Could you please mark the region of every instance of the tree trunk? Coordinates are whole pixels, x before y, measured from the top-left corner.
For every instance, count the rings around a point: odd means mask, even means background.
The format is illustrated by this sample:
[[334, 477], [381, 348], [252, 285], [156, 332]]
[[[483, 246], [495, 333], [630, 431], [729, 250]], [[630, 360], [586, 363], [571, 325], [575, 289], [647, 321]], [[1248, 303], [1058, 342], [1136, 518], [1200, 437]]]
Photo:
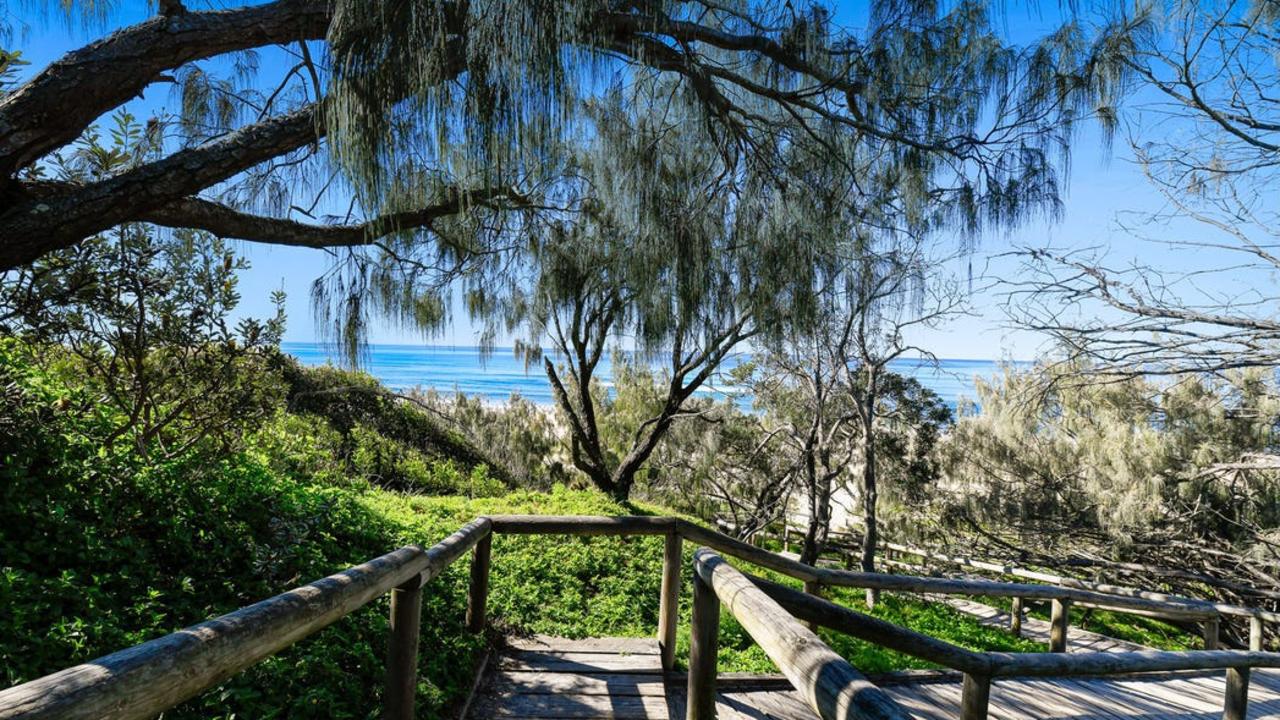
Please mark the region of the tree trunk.
[[878, 378], [873, 368], [868, 373], [868, 380], [861, 408], [863, 427], [862, 441], [863, 447], [863, 518], [864, 528], [861, 559], [861, 569], [865, 572], [875, 572], [875, 550], [878, 542], [877, 511], [878, 496], [877, 483], [875, 440], [875, 406]]
[[878, 498], [874, 442], [864, 440], [863, 497], [863, 516], [864, 528], [861, 559], [861, 569], [865, 572], [874, 572], [875, 566], [875, 550], [878, 540], [877, 515], [877, 504]]
[[809, 519], [800, 554], [800, 561], [810, 565], [815, 565], [824, 548], [830, 525], [831, 479], [829, 473], [819, 473], [812, 451], [806, 461], [806, 470], [808, 474], [809, 502]]
[[[863, 454], [862, 492], [863, 498], [863, 520], [864, 528], [861, 557], [861, 571], [866, 572], [875, 572], [875, 552], [878, 541], [877, 510], [878, 497], [875, 440], [875, 409], [878, 377], [874, 367], [869, 366], [867, 384], [860, 411], [862, 416], [863, 430], [862, 436]], [[878, 599], [878, 590], [867, 589], [865, 599], [868, 607], [874, 607]]]

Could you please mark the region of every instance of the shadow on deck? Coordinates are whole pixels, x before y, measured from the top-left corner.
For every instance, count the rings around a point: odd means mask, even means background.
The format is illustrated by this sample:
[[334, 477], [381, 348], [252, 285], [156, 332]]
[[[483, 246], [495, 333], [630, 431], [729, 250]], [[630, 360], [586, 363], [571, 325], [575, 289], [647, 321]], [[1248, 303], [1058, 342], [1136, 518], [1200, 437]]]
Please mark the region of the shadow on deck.
[[[467, 717], [477, 720], [488, 718], [658, 720], [682, 720], [685, 716], [685, 674], [662, 673], [656, 640], [644, 638], [595, 638], [576, 640], [539, 636], [531, 638], [512, 638], [490, 664]], [[989, 717], [998, 719], [1069, 718], [1112, 720], [1116, 718], [1210, 720], [1222, 717], [1223, 673], [1194, 671], [1115, 677], [1047, 679], [1005, 679], [993, 685]], [[811, 720], [816, 717], [802, 697], [781, 676], [747, 676], [723, 674], [718, 679], [717, 715], [723, 720]], [[959, 673], [913, 672], [871, 678], [917, 719], [939, 720], [959, 717], [961, 690]], [[1259, 718], [1280, 713], [1280, 673], [1257, 670], [1250, 691], [1249, 716]]]

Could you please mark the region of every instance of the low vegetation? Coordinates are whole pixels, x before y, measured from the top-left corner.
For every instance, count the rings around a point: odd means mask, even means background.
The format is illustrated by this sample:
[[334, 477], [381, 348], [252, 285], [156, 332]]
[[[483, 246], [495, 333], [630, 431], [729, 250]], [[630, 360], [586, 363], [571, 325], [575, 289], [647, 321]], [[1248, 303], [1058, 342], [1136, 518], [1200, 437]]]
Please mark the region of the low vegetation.
[[[1280, 611], [1280, 296], [1273, 291], [1280, 223], [1274, 190], [1280, 177], [1280, 3], [1269, 0], [1097, 4], [1010, 26], [996, 2], [873, 2], [855, 11], [809, 0], [638, 2], [412, 2], [146, 3], [162, 16], [140, 23], [131, 3], [0, 1], [0, 41], [67, 53], [42, 71], [0, 46], [0, 656], [0, 681], [21, 682], [208, 618], [409, 543], [431, 543], [481, 513], [684, 513], [748, 540], [803, 515], [799, 559], [815, 564], [834, 548], [864, 572], [903, 567], [878, 556], [886, 538], [1106, 582]], [[656, 623], [662, 544], [655, 538], [502, 537], [494, 543], [493, 632], [648, 636]], [[309, 280], [314, 325], [353, 364], [375, 328], [434, 334], [465, 316], [484, 349], [506, 341], [548, 377], [554, 411], [515, 398], [503, 408], [425, 391], [402, 395], [355, 371], [302, 367], [283, 353], [285, 287]], [[387, 609], [385, 599], [173, 711], [172, 717], [370, 717], [380, 692]], [[1165, 268], [1084, 248], [1016, 247], [992, 257], [991, 277], [973, 277], [979, 239], [1062, 217], [1073, 150], [1121, 129], [1154, 195], [1125, 200], [1117, 238], [1148, 239], [1195, 261]], [[978, 397], [953, 409], [898, 363], [940, 350], [917, 344], [991, 294], [1003, 293], [1007, 320], [1052, 341], [1040, 363], [978, 385]], [[426, 716], [448, 716], [466, 693], [489, 639], [463, 631], [466, 572], [460, 563], [427, 592], [419, 699]], [[870, 613], [973, 649], [1019, 651], [1036, 647], [938, 603], [887, 593]], [[246, 317], [237, 283], [248, 263], [231, 240], [327, 252], [320, 278], [289, 268], [261, 318]], [[1082, 611], [1075, 626], [1165, 649], [1200, 646], [1187, 629], [1105, 612]], [[921, 667], [915, 660], [831, 633], [826, 639], [865, 671]], [[730, 617], [720, 647], [722, 669], [767, 671], [772, 667]], [[31, 37], [50, 17], [107, 37], [68, 53], [67, 37]], [[1239, 615], [1221, 625], [1226, 646], [1250, 642]], [[713, 403], [703, 393], [728, 385], [749, 394]], [[1017, 351], [954, 337], [987, 357]], [[835, 601], [866, 610], [856, 591], [835, 590]], [[141, 95], [161, 81], [174, 89], [168, 101]], [[845, 514], [858, 529], [834, 547]]]
[[[433, 424], [431, 417], [405, 404], [369, 400], [380, 391], [361, 375], [285, 366], [289, 398], [310, 387], [309, 404], [291, 402], [242, 434], [230, 452], [221, 443], [197, 445], [178, 457], [144, 460], [131, 443], [102, 444], [116, 425], [118, 411], [98, 398], [70, 359], [51, 362], [15, 342], [0, 343], [0, 452], [6, 459], [0, 509], [0, 600], [8, 610], [0, 620], [0, 662], [6, 684], [14, 684], [138, 643], [255, 601], [406, 544], [436, 542], [476, 515], [502, 513], [607, 514], [668, 512], [653, 506], [620, 504], [595, 490], [510, 490], [462, 439], [438, 428], [409, 444], [385, 429]], [[544, 633], [565, 636], [651, 636], [657, 625], [662, 548], [659, 538], [576, 538], [508, 536], [495, 539], [490, 607], [495, 632]], [[173, 711], [172, 717], [272, 717], [285, 711], [301, 717], [365, 717], [378, 706], [387, 624], [384, 599]], [[468, 691], [485, 641], [464, 631], [467, 571], [461, 562], [431, 584], [425, 598], [420, 696], [425, 717], [447, 716]], [[939, 605], [886, 595], [873, 614], [976, 649], [1027, 650], [1035, 647]], [[722, 628], [721, 667], [726, 670], [769, 671], [773, 666], [728, 615]], [[868, 672], [922, 666], [919, 662], [834, 633], [826, 635], [831, 644]], [[685, 582], [679, 656], [687, 654], [690, 588]], [[834, 599], [858, 607], [857, 595], [838, 591]]]
[[[954, 554], [987, 556], [1065, 574], [1086, 573], [1110, 582], [1241, 604], [1272, 606], [1275, 601], [1276, 526], [1280, 523], [1280, 486], [1277, 482], [1279, 395], [1274, 371], [1232, 370], [1213, 376], [1191, 376], [1168, 381], [1124, 375], [1098, 376], [1083, 362], [1007, 370], [1003, 377], [978, 382], [976, 402], [965, 405], [941, 452], [946, 482], [931, 496], [932, 512], [940, 520], [920, 541], [937, 548], [953, 544]], [[1247, 627], [1234, 626], [1234, 632], [1247, 638]]]

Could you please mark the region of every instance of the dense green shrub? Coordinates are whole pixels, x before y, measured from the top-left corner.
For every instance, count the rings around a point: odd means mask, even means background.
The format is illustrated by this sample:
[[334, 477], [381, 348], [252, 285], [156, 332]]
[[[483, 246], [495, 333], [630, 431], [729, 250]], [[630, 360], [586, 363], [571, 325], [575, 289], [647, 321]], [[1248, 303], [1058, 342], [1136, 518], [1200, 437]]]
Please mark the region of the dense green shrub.
[[470, 496], [489, 496], [501, 494], [506, 490], [505, 485], [489, 477], [486, 464], [473, 465], [469, 472], [453, 459], [432, 458], [410, 446], [387, 437], [365, 425], [356, 425], [349, 434], [352, 442], [351, 463], [356, 473], [379, 487], [430, 495], [459, 494]]
[[[288, 408], [289, 412], [322, 417], [344, 438], [342, 457], [353, 458], [363, 438], [366, 442], [362, 461], [369, 462], [381, 450], [367, 446], [370, 431], [405, 448], [394, 452], [405, 458], [414, 455], [455, 462], [468, 473], [480, 465], [488, 466], [490, 475], [506, 484], [511, 481], [510, 473], [461, 435], [445, 428], [425, 411], [391, 392], [368, 373], [340, 369], [332, 366], [304, 367], [292, 360], [285, 360], [283, 371], [288, 387]], [[396, 472], [393, 461], [390, 465], [376, 463], [373, 467], [378, 472], [387, 472], [388, 487], [403, 487], [399, 482], [411, 480]]]
[[[68, 374], [37, 365], [28, 351], [10, 341], [0, 342], [0, 577], [0, 663], [6, 685], [20, 682], [142, 641], [244, 605], [388, 551], [405, 542], [430, 542], [457, 528], [458, 518], [423, 523], [414, 513], [391, 520], [371, 498], [368, 482], [345, 480], [330, 451], [339, 433], [315, 418], [281, 415], [251, 439], [252, 450], [227, 454], [195, 451], [165, 462], [144, 462], [129, 445], [107, 448], [100, 442], [116, 425], [115, 411]], [[359, 717], [378, 704], [386, 608], [373, 607], [255, 668], [175, 713], [176, 717], [271, 716]], [[470, 660], [481, 641], [461, 631], [462, 576], [453, 571], [436, 583], [428, 601], [443, 621], [426, 630], [424, 640], [440, 650], [424, 656], [423, 704], [431, 715], [470, 686]], [[463, 486], [493, 487], [482, 466], [465, 472], [439, 460], [427, 474], [452, 492]]]
[[496, 462], [496, 466], [508, 471], [516, 484], [526, 488], [546, 489], [556, 483], [570, 481], [575, 471], [569, 468], [568, 449], [550, 408], [541, 407], [514, 392], [504, 403], [497, 404], [459, 392], [441, 393], [433, 389], [417, 388], [410, 393], [413, 401], [439, 417], [461, 433], [476, 447], [483, 448], [486, 456]]
[[[519, 491], [499, 497], [480, 497], [475, 488], [494, 488], [483, 467], [412, 453], [365, 426], [351, 425], [366, 451], [375, 446], [398, 454], [424, 486], [451, 490], [447, 498], [389, 492], [352, 473], [339, 452], [349, 437], [318, 416], [280, 413], [247, 440], [248, 450], [193, 452], [165, 462], [144, 461], [128, 446], [105, 448], [97, 441], [114, 426], [110, 409], [69, 375], [38, 365], [15, 343], [0, 341], [0, 608], [0, 666], [5, 684], [17, 683], [133, 645], [287, 590], [410, 543], [433, 544], [480, 514], [523, 513], [602, 515], [652, 512], [649, 508], [620, 505], [601, 494], [553, 487], [547, 492]], [[500, 536], [494, 540], [490, 608], [492, 623], [498, 630], [570, 636], [651, 635], [657, 626], [663, 541], [661, 537], [583, 538], [556, 536]], [[380, 706], [388, 608], [384, 598], [172, 711], [169, 718], [374, 717]], [[464, 631], [468, 571], [464, 560], [430, 583], [424, 594], [419, 700], [422, 717], [447, 717], [470, 688], [485, 639]], [[762, 670], [772, 665], [727, 614], [722, 625], [721, 662], [725, 670]], [[937, 630], [973, 646], [1008, 647], [952, 612]], [[875, 669], [910, 666], [903, 658], [832, 636], [855, 661]], [[684, 582], [680, 657], [687, 652], [689, 584]], [[885, 601], [881, 608], [927, 607], [919, 603]], [[694, 548], [686, 543], [686, 567]]]

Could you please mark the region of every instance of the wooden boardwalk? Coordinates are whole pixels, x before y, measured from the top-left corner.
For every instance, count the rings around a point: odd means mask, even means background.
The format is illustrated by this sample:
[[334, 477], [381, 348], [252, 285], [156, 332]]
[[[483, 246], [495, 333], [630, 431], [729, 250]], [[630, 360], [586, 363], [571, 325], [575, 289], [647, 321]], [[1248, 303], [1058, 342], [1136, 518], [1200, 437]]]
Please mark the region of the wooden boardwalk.
[[[1069, 650], [1075, 652], [1129, 652], [1153, 649], [1146, 646], [1097, 634], [1071, 626], [1067, 634]], [[965, 614], [974, 618], [981, 624], [988, 626], [1007, 630], [1010, 625], [1010, 612], [960, 597], [946, 596], [930, 596], [929, 599], [946, 604]], [[1047, 645], [1050, 635], [1050, 623], [1024, 612], [1021, 635], [1025, 638]]]
[[668, 708], [669, 695], [661, 666], [657, 640], [644, 638], [598, 638], [575, 640], [539, 636], [527, 639], [509, 638], [507, 648], [493, 660], [469, 714], [470, 718], [647, 718], [655, 720], [684, 716], [671, 714]]
[[[540, 637], [513, 640], [491, 663], [468, 715], [472, 718], [529, 718], [533, 720], [612, 718], [616, 720], [681, 720], [685, 717], [684, 674], [662, 674], [656, 640], [641, 638], [601, 638], [574, 640]], [[1207, 720], [1221, 718], [1224, 673], [1197, 671], [1097, 678], [998, 680], [991, 689], [990, 717], [999, 720], [1025, 720], [1058, 718], [1166, 720], [1172, 718]], [[775, 677], [722, 676], [718, 684], [717, 713], [724, 720], [811, 720], [816, 716], [784, 679]], [[913, 715], [923, 720], [957, 719], [961, 695], [960, 675], [953, 673], [918, 672], [886, 675], [871, 678]], [[1248, 718], [1280, 717], [1280, 671], [1255, 670], [1250, 688]]]

